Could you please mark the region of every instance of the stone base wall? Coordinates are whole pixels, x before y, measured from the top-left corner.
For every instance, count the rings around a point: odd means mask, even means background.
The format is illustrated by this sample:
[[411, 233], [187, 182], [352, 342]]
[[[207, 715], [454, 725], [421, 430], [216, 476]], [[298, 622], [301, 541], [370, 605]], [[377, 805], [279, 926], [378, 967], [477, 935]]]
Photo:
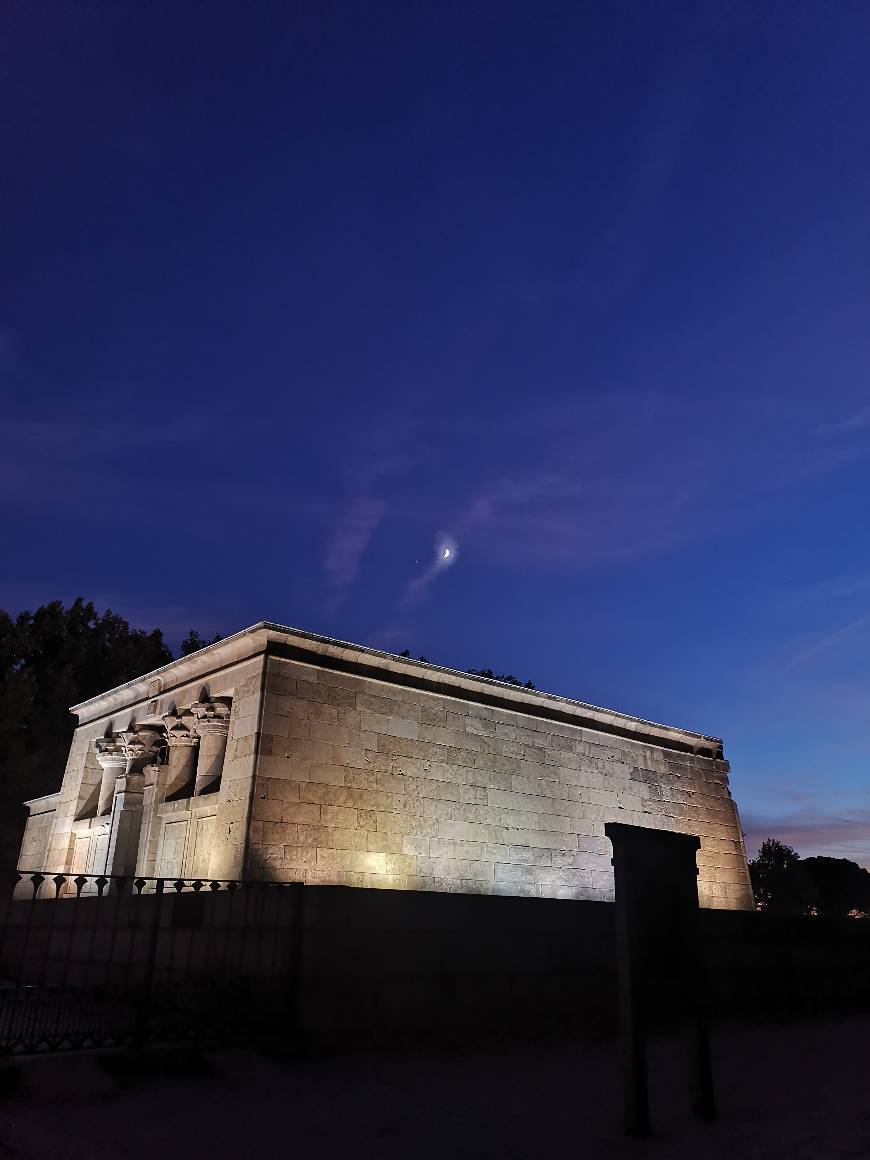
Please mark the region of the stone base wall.
[[511, 711], [311, 665], [271, 657], [268, 662], [247, 864], [251, 876], [359, 886], [599, 900], [614, 896], [610, 844], [603, 834], [607, 820], [699, 834], [699, 896], [703, 907], [751, 909], [752, 897], [737, 811], [728, 791], [728, 762], [535, 716], [534, 711]]

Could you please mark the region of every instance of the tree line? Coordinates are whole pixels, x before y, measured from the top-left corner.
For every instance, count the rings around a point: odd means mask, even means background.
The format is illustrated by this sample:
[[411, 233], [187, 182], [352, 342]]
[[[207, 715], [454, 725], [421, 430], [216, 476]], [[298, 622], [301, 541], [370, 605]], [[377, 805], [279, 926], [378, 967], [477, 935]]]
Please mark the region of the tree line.
[[792, 847], [770, 837], [763, 842], [756, 857], [748, 862], [757, 908], [770, 913], [810, 914], [837, 917], [849, 916], [858, 917], [870, 916], [870, 872], [849, 859], [819, 856], [802, 859]]

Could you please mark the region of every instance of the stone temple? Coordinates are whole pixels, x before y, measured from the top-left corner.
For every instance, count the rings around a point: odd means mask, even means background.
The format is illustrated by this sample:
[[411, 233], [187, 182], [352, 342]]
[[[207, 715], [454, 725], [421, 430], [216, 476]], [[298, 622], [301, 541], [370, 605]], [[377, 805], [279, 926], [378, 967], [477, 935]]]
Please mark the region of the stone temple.
[[699, 896], [702, 907], [751, 909], [752, 897], [738, 813], [728, 788], [729, 767], [717, 738], [264, 622], [72, 708], [78, 721], [60, 791], [31, 801], [18, 868], [53, 873], [204, 879], [261, 878], [354, 886], [600, 900], [613, 899], [612, 851], [603, 826], [610, 821], [699, 835]]

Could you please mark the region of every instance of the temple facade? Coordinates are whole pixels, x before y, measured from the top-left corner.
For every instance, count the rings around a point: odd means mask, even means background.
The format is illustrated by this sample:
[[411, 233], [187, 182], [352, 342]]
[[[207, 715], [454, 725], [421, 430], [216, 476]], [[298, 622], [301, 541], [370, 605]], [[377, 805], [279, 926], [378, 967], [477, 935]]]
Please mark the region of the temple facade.
[[611, 821], [697, 835], [701, 906], [751, 909], [752, 895], [738, 813], [728, 788], [728, 766], [717, 738], [264, 622], [72, 708], [79, 719], [59, 792], [31, 801], [19, 865], [23, 871], [211, 880], [257, 878], [375, 887], [604, 900], [613, 897], [612, 852], [603, 827]]

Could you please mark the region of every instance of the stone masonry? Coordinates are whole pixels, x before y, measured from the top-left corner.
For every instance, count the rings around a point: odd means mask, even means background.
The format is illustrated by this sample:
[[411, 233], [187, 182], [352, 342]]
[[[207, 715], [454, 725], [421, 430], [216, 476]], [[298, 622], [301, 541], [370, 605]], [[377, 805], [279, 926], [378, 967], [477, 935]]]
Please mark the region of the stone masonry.
[[577, 702], [476, 677], [264, 622], [73, 709], [79, 720], [61, 790], [32, 802], [19, 867], [54, 872], [138, 874], [145, 877], [262, 878], [371, 887], [608, 900], [613, 891], [610, 844], [603, 832], [608, 820], [699, 835], [699, 893], [702, 906], [745, 910], [753, 906], [744, 846], [720, 740]]

